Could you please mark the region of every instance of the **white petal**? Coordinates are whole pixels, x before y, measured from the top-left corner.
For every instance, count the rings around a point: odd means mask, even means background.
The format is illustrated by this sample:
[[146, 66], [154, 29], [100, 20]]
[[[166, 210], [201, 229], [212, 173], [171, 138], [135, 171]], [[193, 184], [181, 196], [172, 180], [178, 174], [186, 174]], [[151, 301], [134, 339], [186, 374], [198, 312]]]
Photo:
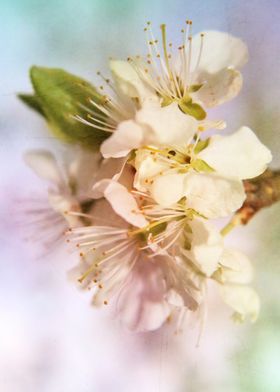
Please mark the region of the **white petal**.
[[228, 283], [247, 284], [251, 282], [253, 278], [253, 268], [251, 263], [247, 256], [240, 252], [232, 249], [225, 249], [221, 257], [220, 262], [222, 266], [221, 278], [224, 283]]
[[71, 228], [80, 226], [81, 223], [79, 217], [74, 215], [71, 215], [71, 211], [75, 212], [80, 211], [80, 206], [77, 200], [74, 198], [70, 196], [65, 196], [61, 194], [57, 194], [55, 193], [49, 192], [48, 197], [49, 203], [53, 209], [53, 210], [57, 212], [65, 218], [65, 219]]
[[[97, 290], [95, 294], [92, 299], [92, 304], [95, 306], [104, 306], [104, 302], [108, 302], [109, 304], [112, 299], [114, 302], [114, 296], [118, 294], [122, 285], [126, 280], [131, 272], [131, 269], [128, 263], [129, 255], [126, 256], [120, 268], [117, 269], [114, 274], [110, 274], [108, 271], [109, 279], [106, 273], [104, 276], [100, 276], [100, 278], [106, 281], [101, 290]], [[93, 280], [93, 276], [89, 276], [89, 281], [84, 283], [87, 283], [87, 285], [91, 285]], [[90, 268], [91, 264], [86, 267]], [[80, 272], [80, 276], [82, 275]]]
[[163, 279], [162, 273], [159, 267], [151, 261], [140, 259], [136, 267], [131, 274], [132, 276], [130, 280], [123, 289], [119, 299], [119, 310], [121, 319], [128, 328], [139, 332], [142, 331], [150, 331], [159, 328], [167, 319], [170, 313], [171, 309], [170, 307], [164, 298], [166, 290]]
[[150, 181], [162, 171], [167, 167], [160, 163], [155, 159], [151, 155], [149, 151], [139, 149], [136, 153], [135, 164], [136, 172], [134, 181], [134, 185], [136, 189], [143, 191], [147, 190], [150, 186]]
[[69, 179], [69, 182], [74, 184], [77, 194], [81, 200], [91, 197], [89, 193], [93, 185], [95, 176], [99, 171], [100, 166], [102, 158], [100, 153], [96, 153], [80, 148], [76, 148], [71, 154], [68, 158], [65, 166], [65, 170]]
[[203, 131], [202, 132], [209, 129], [214, 129], [221, 130], [225, 129], [227, 125], [225, 121], [223, 120], [204, 120], [199, 122], [199, 130]]
[[212, 225], [208, 222], [201, 219], [195, 219], [191, 221], [190, 220], [189, 224], [192, 230], [191, 241], [191, 251], [184, 251], [184, 254], [190, 258], [199, 268], [203, 272], [208, 276], [211, 276], [218, 266], [219, 261], [223, 251], [223, 239], [218, 230]]
[[[209, 73], [215, 73], [227, 67], [241, 68], [248, 60], [248, 50], [246, 45], [242, 40], [227, 33], [215, 31], [205, 31], [204, 33], [202, 53], [198, 68]], [[199, 33], [193, 37], [192, 44], [192, 68], [194, 67], [197, 61], [201, 43], [201, 38]]]
[[230, 215], [242, 206], [246, 196], [244, 190], [242, 182], [238, 180], [227, 179], [214, 174], [204, 174], [191, 172], [184, 176], [184, 194], [187, 198], [187, 203], [190, 208], [192, 208], [204, 216], [211, 218], [225, 217]]
[[159, 258], [159, 262], [163, 271], [166, 284], [166, 289], [167, 291], [165, 297], [168, 302], [169, 303], [178, 307], [183, 306], [193, 311], [197, 310], [198, 307], [201, 302], [201, 292], [200, 288], [196, 285], [190, 272], [186, 267], [186, 265], [181, 258], [175, 258], [168, 255], [167, 257], [165, 256]]
[[133, 66], [126, 61], [115, 60], [111, 60], [110, 65], [111, 71], [116, 83], [117, 88], [121, 91], [121, 93], [132, 98], [140, 98], [141, 101], [146, 98], [152, 96], [151, 92], [143, 82], [140, 78], [138, 74], [133, 67]]
[[[152, 331], [157, 329], [161, 327], [167, 320], [170, 313], [170, 306], [168, 306], [167, 302], [154, 302], [142, 299], [142, 301], [145, 303], [141, 304], [140, 299], [136, 298], [134, 304], [128, 304], [123, 309], [121, 313], [121, 319], [128, 329], [132, 330], [136, 332], [141, 332]], [[133, 293], [129, 299], [131, 302], [134, 298]]]
[[191, 95], [195, 101], [199, 101], [206, 107], [210, 108], [224, 103], [232, 99], [237, 96], [240, 91], [242, 87], [243, 81], [241, 73], [234, 69], [228, 68], [220, 71], [214, 74], [209, 74], [205, 72], [200, 73], [196, 83], [203, 84], [203, 87], [197, 92]]
[[132, 195], [124, 186], [119, 183], [112, 180], [108, 180], [104, 179], [106, 180], [102, 180], [94, 186], [96, 192], [102, 192], [112, 207], [115, 212], [129, 223], [137, 227], [145, 227], [148, 223], [139, 209], [135, 199]]
[[208, 147], [199, 153], [199, 157], [205, 161], [219, 173], [224, 176], [233, 177], [241, 179], [252, 178], [257, 176], [264, 172], [272, 158], [270, 151], [262, 144], [254, 133], [247, 127], [242, 127], [236, 132], [229, 136], [224, 136], [216, 135], [212, 137]]
[[184, 181], [185, 175], [179, 174], [170, 174], [168, 175], [164, 175], [160, 176], [155, 179], [151, 188], [152, 195], [157, 203], [163, 206], [169, 206], [175, 203], [179, 200], [184, 196]]
[[90, 214], [92, 218], [92, 223], [93, 225], [102, 226], [106, 225], [107, 226], [117, 227], [121, 229], [127, 229], [129, 228], [129, 224], [121, 217], [114, 211], [111, 205], [105, 198], [101, 198], [101, 199], [96, 200], [90, 210]]
[[[93, 180], [93, 184], [95, 184], [104, 179], [112, 179], [116, 181], [118, 180], [122, 173], [126, 164], [126, 158], [110, 158], [108, 159], [103, 159], [98, 169], [97, 173], [95, 173]], [[102, 197], [103, 197], [103, 193], [98, 192], [98, 191], [93, 190], [90, 194], [91, 197], [95, 199]]]
[[132, 149], [140, 147], [143, 138], [143, 134], [142, 127], [132, 120], [121, 122], [111, 136], [102, 143], [100, 150], [103, 156], [107, 158], [111, 157], [118, 158], [126, 156]]
[[183, 114], [176, 103], [163, 107], [152, 105], [146, 106], [136, 113], [136, 121], [140, 124], [144, 126], [144, 143], [147, 144], [164, 145], [184, 143], [189, 143], [197, 129], [197, 122], [193, 117]]
[[185, 305], [183, 298], [182, 298], [174, 288], [173, 288], [169, 290], [168, 291], [165, 297], [168, 303], [171, 305], [178, 307], [184, 307]]
[[63, 176], [55, 158], [53, 154], [45, 150], [33, 150], [25, 153], [24, 158], [26, 164], [40, 177], [60, 186], [60, 185], [64, 184]]
[[220, 285], [220, 294], [224, 302], [231, 307], [232, 307], [242, 321], [248, 316], [253, 322], [257, 319], [260, 307], [259, 297], [256, 292], [251, 288], [246, 286], [231, 284], [232, 285]]

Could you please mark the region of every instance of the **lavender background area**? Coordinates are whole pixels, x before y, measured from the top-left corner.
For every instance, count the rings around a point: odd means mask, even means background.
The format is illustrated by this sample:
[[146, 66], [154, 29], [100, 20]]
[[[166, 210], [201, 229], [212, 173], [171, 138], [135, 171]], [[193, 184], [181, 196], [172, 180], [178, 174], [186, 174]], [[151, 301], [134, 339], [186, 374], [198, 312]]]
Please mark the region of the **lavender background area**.
[[229, 237], [228, 242], [239, 247], [251, 257], [257, 270], [255, 284], [262, 300], [262, 310], [259, 321], [254, 325], [237, 326], [231, 323], [228, 311], [211, 297], [210, 301], [209, 316], [199, 348], [195, 348], [196, 330], [185, 331], [181, 336], [175, 336], [165, 330], [143, 335], [136, 335], [123, 331], [117, 321], [106, 311], [102, 312], [89, 307], [89, 295], [80, 292], [67, 280], [66, 271], [74, 264], [74, 256], [63, 248], [43, 258], [35, 245], [22, 241], [20, 200], [36, 192], [43, 185], [22, 163], [22, 152], [29, 148], [38, 147], [61, 149], [49, 135], [41, 119], [22, 105], [15, 96], [17, 91], [31, 91], [27, 70], [32, 64], [61, 67], [97, 83], [96, 70], [107, 71], [107, 59], [111, 56], [124, 58], [132, 54], [145, 53], [145, 42], [142, 28], [147, 20], [152, 21], [155, 29], [163, 22], [167, 24], [172, 41], [178, 39], [185, 19], [192, 19], [195, 31], [211, 29], [226, 31], [242, 38], [249, 46], [250, 60], [244, 71], [244, 87], [239, 97], [215, 111], [229, 123], [229, 131], [233, 131], [241, 125], [249, 125], [272, 151], [274, 156], [273, 167], [280, 167], [279, 55], [280, 5], [278, 0], [253, 0], [249, 2], [238, 0], [171, 1], [147, 0], [85, 0], [81, 1], [67, 0], [2, 0], [0, 19], [0, 72], [0, 176], [1, 180], [0, 207], [0, 392], [141, 392], [279, 392], [280, 388], [280, 308], [279, 304], [280, 248], [280, 204], [261, 212], [247, 228], [239, 228]]

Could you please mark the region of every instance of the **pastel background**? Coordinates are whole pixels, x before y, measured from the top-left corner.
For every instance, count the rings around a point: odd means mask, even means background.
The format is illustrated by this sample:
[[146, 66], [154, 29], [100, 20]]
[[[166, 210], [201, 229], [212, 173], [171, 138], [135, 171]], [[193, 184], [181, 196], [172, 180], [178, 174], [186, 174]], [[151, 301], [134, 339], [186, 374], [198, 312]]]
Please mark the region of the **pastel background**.
[[0, 392], [7, 392], [201, 392], [280, 392], [280, 284], [280, 204], [263, 211], [246, 227], [239, 228], [229, 238], [229, 243], [235, 244], [249, 255], [255, 264], [256, 274], [255, 285], [263, 302], [259, 321], [253, 325], [233, 325], [229, 318], [229, 313], [212, 299], [210, 303], [209, 315], [199, 348], [195, 347], [196, 332], [193, 328], [176, 337], [166, 330], [137, 336], [124, 331], [107, 312], [93, 310], [89, 305], [89, 296], [81, 293], [67, 281], [66, 272], [73, 264], [73, 255], [61, 248], [57, 253], [41, 257], [35, 246], [22, 240], [21, 200], [44, 186], [23, 164], [22, 152], [31, 147], [48, 147], [59, 148], [47, 132], [41, 119], [22, 105], [15, 97], [17, 91], [31, 91], [27, 70], [34, 64], [64, 68], [98, 83], [95, 71], [102, 69], [105, 73], [109, 56], [124, 58], [132, 54], [145, 53], [144, 24], [149, 19], [156, 29], [162, 21], [167, 23], [171, 39], [176, 42], [185, 19], [192, 19], [195, 31], [210, 29], [226, 31], [242, 38], [249, 46], [250, 60], [244, 71], [244, 87], [239, 97], [217, 111], [227, 120], [231, 132], [241, 125], [249, 125], [274, 154], [273, 167], [280, 168], [279, 54], [280, 14], [280, 0], [253, 0], [246, 2], [239, 0], [136, 0], [2, 0], [0, 18], [0, 174], [1, 178], [0, 211]]

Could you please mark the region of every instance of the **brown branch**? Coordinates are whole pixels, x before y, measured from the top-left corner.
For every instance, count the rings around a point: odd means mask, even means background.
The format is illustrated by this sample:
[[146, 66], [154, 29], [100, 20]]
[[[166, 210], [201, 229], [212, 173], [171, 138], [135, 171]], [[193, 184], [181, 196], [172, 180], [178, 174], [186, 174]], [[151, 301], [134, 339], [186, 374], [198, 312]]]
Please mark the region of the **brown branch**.
[[275, 171], [268, 169], [260, 176], [253, 179], [245, 180], [244, 184], [246, 195], [246, 199], [243, 205], [237, 212], [234, 219], [239, 220], [239, 223], [244, 225], [248, 223], [255, 215], [259, 211], [263, 208], [268, 207], [279, 201], [280, 201], [280, 171]]

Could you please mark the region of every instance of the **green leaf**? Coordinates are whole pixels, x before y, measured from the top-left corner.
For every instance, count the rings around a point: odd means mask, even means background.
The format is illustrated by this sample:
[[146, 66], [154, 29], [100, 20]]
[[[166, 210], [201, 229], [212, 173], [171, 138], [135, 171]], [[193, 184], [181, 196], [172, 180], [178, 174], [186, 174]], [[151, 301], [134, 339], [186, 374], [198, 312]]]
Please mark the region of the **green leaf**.
[[206, 118], [206, 113], [202, 107], [198, 104], [197, 103], [193, 103], [192, 100], [187, 100], [187, 101], [183, 98], [179, 103], [179, 107], [182, 112], [191, 116], [198, 120], [202, 120]]
[[30, 71], [30, 76], [35, 92], [36, 99], [41, 109], [44, 114], [53, 133], [56, 137], [63, 141], [80, 144], [86, 147], [96, 149], [110, 134], [93, 126], [88, 125], [80, 122], [73, 116], [79, 116], [88, 121], [88, 113], [87, 107], [91, 111], [93, 118], [96, 113], [106, 122], [106, 115], [92, 104], [88, 101], [90, 100], [99, 105], [104, 105], [105, 101], [105, 97], [99, 94], [96, 90], [90, 83], [61, 69], [51, 68], [46, 68], [33, 66]]
[[203, 150], [209, 145], [210, 139], [208, 138], [204, 140], [200, 140], [196, 145], [194, 149], [194, 153], [197, 154]]
[[200, 159], [197, 159], [191, 163], [191, 165], [193, 168], [195, 170], [199, 172], [208, 172], [208, 173], [216, 171], [212, 168], [212, 167], [208, 165], [205, 161]]
[[45, 117], [45, 115], [41, 107], [40, 102], [37, 96], [29, 94], [21, 94], [21, 93], [17, 95], [19, 99], [32, 109], [36, 111], [44, 117]]

